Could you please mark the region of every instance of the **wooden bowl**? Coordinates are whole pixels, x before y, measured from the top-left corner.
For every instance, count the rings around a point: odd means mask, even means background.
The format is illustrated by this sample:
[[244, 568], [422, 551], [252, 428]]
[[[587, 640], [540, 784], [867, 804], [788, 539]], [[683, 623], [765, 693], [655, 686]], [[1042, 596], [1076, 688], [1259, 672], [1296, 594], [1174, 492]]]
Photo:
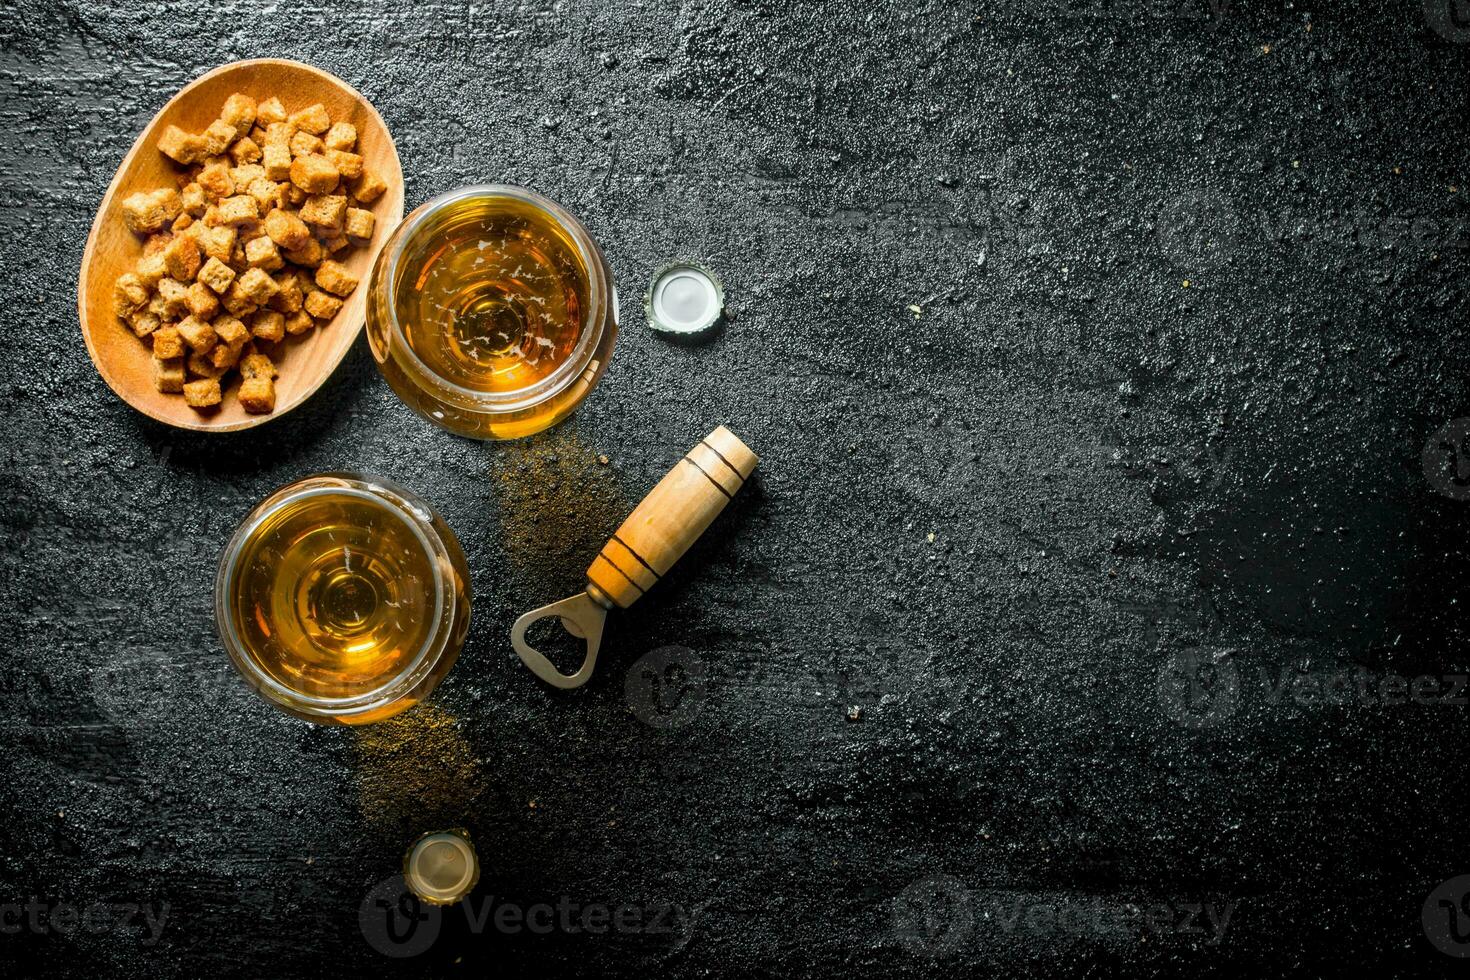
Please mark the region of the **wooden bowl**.
[[[98, 209], [83, 255], [78, 288], [79, 318], [88, 351], [101, 376], [119, 397], [145, 415], [174, 427], [220, 433], [244, 429], [284, 415], [314, 393], [343, 359], [363, 326], [368, 279], [377, 251], [403, 218], [404, 191], [401, 165], [386, 124], [367, 99], [340, 78], [310, 66], [281, 59], [255, 59], [226, 64], [198, 78], [175, 95], [148, 124], [121, 163]], [[246, 414], [233, 394], [239, 375], [232, 371], [222, 406], [202, 412], [187, 406], [181, 395], [158, 392], [152, 379], [151, 344], [138, 338], [113, 313], [113, 286], [120, 275], [133, 269], [142, 251], [143, 239], [125, 228], [119, 210], [120, 201], [136, 191], [175, 186], [176, 165], [156, 149], [157, 138], [170, 123], [198, 133], [217, 117], [226, 97], [240, 91], [260, 101], [277, 95], [290, 113], [322, 102], [334, 122], [347, 120], [357, 128], [365, 169], [378, 173], [389, 187], [371, 207], [376, 219], [374, 237], [368, 245], [351, 247], [337, 256], [361, 281], [334, 319], [277, 346], [276, 409], [269, 415]]]

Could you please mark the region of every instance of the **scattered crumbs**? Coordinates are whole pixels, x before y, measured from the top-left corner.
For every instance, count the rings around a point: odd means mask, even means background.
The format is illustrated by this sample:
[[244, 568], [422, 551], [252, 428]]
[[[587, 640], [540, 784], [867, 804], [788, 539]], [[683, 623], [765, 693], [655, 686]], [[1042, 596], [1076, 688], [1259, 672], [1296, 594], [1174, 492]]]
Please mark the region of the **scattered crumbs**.
[[907, 308], [917, 319], [922, 313], [922, 307], [916, 304], [909, 304]]
[[537, 801], [531, 800], [527, 802], [530, 809], [535, 809], [537, 806]]
[[305, 864], [309, 866], [314, 865], [314, 856], [310, 856], [305, 859]]
[[932, 544], [936, 539], [936, 534], [932, 531], [927, 534], [927, 541]]
[[1449, 192], [1453, 194], [1458, 193], [1458, 187], [1455, 185], [1449, 185]]
[[1395, 166], [1392, 172], [1396, 175], [1402, 175], [1402, 167], [1398, 166]]
[[864, 712], [860, 706], [850, 706], [847, 711], [846, 718], [848, 722], [857, 722], [861, 720]]
[[1182, 280], [1182, 288], [1190, 288], [1191, 284], [1191, 281], [1187, 279]]
[[1271, 46], [1268, 44], [1261, 46], [1261, 53], [1264, 55], [1269, 55], [1271, 52]]
[[603, 465], [605, 466], [609, 464], [610, 460], [608, 456], [604, 454], [597, 455], [597, 461], [599, 465]]

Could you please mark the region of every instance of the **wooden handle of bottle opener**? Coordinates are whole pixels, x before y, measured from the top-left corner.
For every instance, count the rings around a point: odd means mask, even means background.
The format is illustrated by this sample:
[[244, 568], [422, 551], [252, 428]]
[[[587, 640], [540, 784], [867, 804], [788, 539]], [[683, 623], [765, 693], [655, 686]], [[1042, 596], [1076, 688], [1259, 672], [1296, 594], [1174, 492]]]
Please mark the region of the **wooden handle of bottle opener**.
[[587, 572], [588, 582], [618, 607], [627, 608], [657, 582], [692, 545], [739, 490], [758, 463], [758, 457], [728, 429], [721, 425], [683, 457], [640, 503], [597, 555]]

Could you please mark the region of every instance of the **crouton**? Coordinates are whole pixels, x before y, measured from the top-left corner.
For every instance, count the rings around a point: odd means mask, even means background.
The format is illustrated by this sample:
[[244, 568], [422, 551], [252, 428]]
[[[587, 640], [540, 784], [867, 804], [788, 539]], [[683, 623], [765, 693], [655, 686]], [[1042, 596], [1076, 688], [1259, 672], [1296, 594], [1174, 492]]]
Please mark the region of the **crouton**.
[[262, 353], [252, 352], [244, 355], [239, 364], [242, 379], [261, 378], [271, 379], [278, 375], [274, 364], [268, 356]]
[[351, 180], [359, 177], [363, 174], [364, 160], [361, 155], [347, 151], [335, 150], [328, 150], [325, 155], [337, 169], [342, 178]]
[[[231, 226], [204, 227], [198, 232], [197, 239], [201, 248], [205, 255], [222, 263], [227, 263], [231, 257], [238, 235], [237, 229]], [[200, 269], [202, 277], [204, 269]]]
[[245, 258], [248, 265], [253, 268], [269, 271], [279, 270], [284, 264], [283, 260], [274, 241], [266, 235], [262, 235], [247, 242], [245, 246]]
[[132, 332], [139, 338], [145, 337], [156, 331], [162, 324], [161, 317], [145, 308], [136, 311], [127, 317], [127, 321]]
[[284, 194], [283, 189], [286, 185], [263, 176], [249, 184], [248, 192], [256, 202], [259, 213], [268, 214], [271, 210], [282, 207], [284, 203]]
[[201, 136], [206, 156], [216, 156], [224, 154], [230, 143], [236, 139], [237, 135], [234, 127], [222, 120], [216, 120], [209, 125]]
[[285, 122], [287, 115], [278, 97], [272, 97], [257, 104], [256, 121], [258, 125], [265, 127], [273, 123]]
[[164, 358], [154, 357], [153, 364], [153, 380], [158, 391], [168, 393], [179, 393], [183, 391], [185, 383], [185, 372], [183, 356]]
[[306, 199], [308, 195], [297, 186], [287, 181], [284, 185], [286, 189], [286, 200], [288, 204], [295, 206], [301, 205]]
[[309, 194], [324, 194], [336, 188], [339, 181], [339, 172], [334, 164], [324, 155], [315, 153], [294, 158], [290, 166], [290, 181]]
[[268, 142], [263, 146], [261, 162], [267, 177], [275, 181], [286, 181], [290, 176], [293, 159], [288, 145], [284, 143], [274, 143]]
[[144, 285], [150, 288], [156, 287], [158, 283], [167, 273], [166, 264], [161, 253], [142, 255], [136, 265], [135, 274]]
[[197, 276], [199, 282], [207, 286], [217, 294], [223, 294], [235, 279], [235, 271], [215, 256], [211, 256], [200, 269]]
[[178, 235], [174, 237], [164, 250], [163, 256], [169, 276], [181, 282], [188, 282], [193, 280], [199, 271], [201, 264], [200, 252], [193, 236]]
[[226, 99], [220, 114], [220, 120], [230, 125], [234, 131], [236, 139], [245, 137], [254, 125], [257, 117], [257, 104], [253, 98], [242, 93], [234, 93]]
[[167, 360], [181, 358], [186, 354], [186, 345], [176, 326], [172, 324], [165, 324], [158, 327], [152, 334], [152, 347], [154, 357]]
[[387, 190], [387, 183], [375, 173], [364, 170], [361, 176], [351, 182], [351, 192], [358, 201], [365, 204], [373, 202]]
[[287, 315], [285, 321], [285, 328], [288, 335], [297, 336], [305, 333], [316, 327], [316, 322], [308, 312], [303, 309]]
[[252, 268], [240, 276], [238, 283], [241, 288], [257, 306], [263, 305], [278, 291], [278, 287], [274, 280], [264, 271], [258, 268]]
[[322, 291], [314, 291], [305, 296], [303, 306], [305, 311], [312, 317], [319, 320], [329, 320], [342, 308], [343, 301]]
[[240, 138], [230, 146], [228, 153], [237, 166], [249, 165], [254, 164], [262, 158], [262, 152], [259, 146], [246, 135]]
[[235, 194], [235, 188], [231, 168], [222, 164], [215, 164], [202, 169], [195, 180], [202, 189], [207, 202], [216, 203]]
[[246, 412], [253, 414], [264, 414], [272, 412], [275, 406], [275, 393], [274, 384], [270, 377], [254, 376], [243, 379], [238, 392], [239, 402]]
[[253, 313], [259, 306], [245, 290], [238, 279], [229, 286], [221, 298], [222, 305], [232, 316], [241, 317]]
[[157, 287], [162, 308], [161, 312], [168, 317], [180, 317], [185, 315], [187, 311], [187, 287], [181, 282], [170, 277], [166, 276], [159, 280]]
[[256, 313], [251, 324], [251, 334], [262, 341], [277, 342], [281, 340], [285, 333], [286, 318], [283, 313], [271, 310], [263, 310]]
[[226, 345], [239, 350], [250, 338], [250, 332], [241, 320], [231, 316], [225, 316], [219, 318], [212, 324], [219, 340]]
[[331, 125], [331, 120], [324, 106], [320, 103], [316, 103], [290, 116], [289, 120], [298, 128], [312, 134], [319, 136], [327, 132]]
[[160, 152], [182, 165], [191, 165], [205, 155], [206, 141], [201, 137], [187, 132], [174, 125], [168, 125], [156, 144]]
[[322, 194], [310, 196], [300, 209], [300, 218], [307, 223], [334, 233], [342, 228], [346, 212], [346, 196]]
[[339, 296], [347, 296], [357, 287], [359, 280], [342, 264], [331, 258], [322, 262], [317, 269], [314, 278], [315, 283], [322, 289]]
[[323, 240], [322, 244], [329, 254], [334, 254], [341, 251], [346, 248], [351, 244], [350, 240], [343, 234], [337, 234]]
[[372, 238], [375, 226], [375, 220], [373, 212], [363, 209], [347, 207], [344, 228], [345, 233], [348, 238], [359, 243], [365, 243]]
[[120, 317], [125, 318], [145, 306], [149, 299], [149, 290], [136, 273], [125, 273], [114, 283], [114, 311]]
[[[241, 349], [224, 343], [219, 343], [211, 350], [207, 356], [212, 367], [221, 375], [227, 372], [237, 364], [241, 356]], [[237, 323], [240, 321], [231, 321]]]
[[219, 205], [219, 217], [222, 224], [238, 225], [244, 222], [258, 219], [260, 212], [256, 199], [248, 194], [243, 194], [225, 198]]
[[183, 393], [186, 404], [195, 408], [204, 408], [218, 405], [222, 400], [221, 388], [217, 378], [202, 378], [195, 381], [188, 382], [183, 385]]
[[188, 315], [177, 324], [177, 330], [191, 350], [201, 353], [206, 353], [217, 343], [218, 337], [212, 326], [207, 322], [194, 315]]
[[197, 181], [192, 181], [183, 188], [181, 195], [181, 203], [184, 211], [197, 217], [202, 217], [208, 204], [203, 188]]
[[182, 200], [178, 192], [170, 187], [151, 192], [138, 192], [130, 195], [121, 202], [120, 209], [124, 225], [136, 233], [149, 234], [159, 231], [179, 214], [182, 207]]
[[210, 320], [218, 313], [220, 306], [218, 297], [215, 292], [203, 282], [193, 282], [186, 290], [186, 303], [191, 314], [203, 320]]
[[309, 238], [300, 248], [287, 250], [285, 254], [287, 260], [297, 265], [314, 269], [326, 257], [325, 248], [314, 238]]
[[247, 192], [251, 184], [258, 179], [266, 177], [265, 168], [255, 163], [245, 163], [232, 168], [231, 175], [236, 187], [243, 189]]
[[301, 309], [304, 297], [299, 281], [294, 273], [287, 272], [276, 277], [278, 292], [271, 299], [268, 305], [274, 310], [284, 313], [290, 313]]
[[321, 154], [326, 148], [321, 138], [304, 131], [298, 131], [290, 137], [288, 144], [293, 157], [307, 156], [314, 153]]
[[357, 131], [351, 123], [343, 122], [337, 122], [332, 125], [323, 138], [324, 145], [330, 149], [346, 151], [352, 150], [357, 140]]
[[306, 225], [298, 215], [288, 210], [277, 208], [267, 213], [264, 223], [265, 233], [282, 249], [292, 249], [301, 248], [312, 236]]

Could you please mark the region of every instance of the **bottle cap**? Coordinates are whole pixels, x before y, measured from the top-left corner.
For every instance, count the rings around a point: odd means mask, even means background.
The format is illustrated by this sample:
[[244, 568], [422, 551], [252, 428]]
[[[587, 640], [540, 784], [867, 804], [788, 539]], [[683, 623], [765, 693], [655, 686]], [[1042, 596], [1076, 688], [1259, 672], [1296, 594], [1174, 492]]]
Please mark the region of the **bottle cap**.
[[660, 269], [654, 276], [644, 298], [644, 306], [650, 326], [656, 331], [679, 334], [697, 334], [707, 330], [719, 321], [723, 313], [724, 293], [720, 281], [711, 271], [691, 261], [676, 261]]
[[460, 901], [473, 890], [479, 879], [479, 866], [477, 856], [465, 830], [454, 829], [424, 834], [411, 845], [405, 857], [404, 879], [410, 890], [424, 902], [435, 905], [446, 905]]

